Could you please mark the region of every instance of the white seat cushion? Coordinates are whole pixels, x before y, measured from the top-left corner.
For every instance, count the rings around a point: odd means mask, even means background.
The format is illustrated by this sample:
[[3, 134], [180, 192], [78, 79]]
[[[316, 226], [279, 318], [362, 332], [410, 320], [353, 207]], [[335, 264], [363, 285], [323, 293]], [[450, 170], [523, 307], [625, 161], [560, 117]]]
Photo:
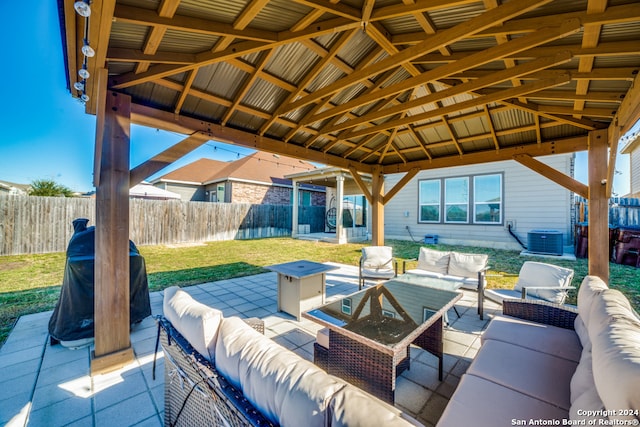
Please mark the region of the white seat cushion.
[[519, 273], [518, 280], [513, 290], [520, 291], [526, 287], [527, 289], [527, 295], [560, 304], [563, 302], [566, 296], [566, 291], [544, 290], [536, 290], [530, 288], [541, 287], [555, 287], [562, 288], [570, 285], [574, 274], [573, 270], [545, 263], [527, 261], [522, 266]]
[[486, 427], [506, 426], [513, 425], [511, 420], [535, 420], [542, 419], [546, 420], [555, 419], [559, 420], [568, 418], [568, 412], [542, 401], [479, 377], [472, 375], [464, 374], [456, 390], [444, 411], [436, 427], [459, 427], [463, 426]]
[[347, 385], [335, 394], [330, 403], [330, 414], [331, 418], [329, 424], [332, 427], [365, 427], [374, 426], [394, 427], [423, 426], [418, 421], [404, 414], [396, 408], [387, 404], [359, 389], [351, 385]]
[[508, 343], [566, 359], [575, 362], [580, 360], [582, 352], [582, 347], [575, 331], [543, 324], [528, 321], [509, 316], [497, 315], [492, 320], [481, 338], [483, 343], [488, 340], [494, 340]]
[[195, 300], [185, 291], [175, 286], [164, 289], [163, 308], [163, 314], [171, 323], [176, 330], [203, 356], [212, 362], [215, 357], [215, 348], [219, 328], [223, 315], [221, 311], [210, 307]]
[[570, 407], [570, 382], [578, 363], [515, 345], [493, 340], [487, 340], [482, 346], [476, 357], [469, 367], [467, 373], [480, 377], [559, 407], [568, 411]]
[[450, 252], [439, 251], [431, 249], [425, 247], [421, 247], [419, 253], [417, 268], [423, 270], [446, 275], [448, 272]]
[[441, 278], [445, 276], [443, 275], [445, 274], [432, 271], [416, 268], [417, 269], [412, 269], [405, 272], [415, 275], [424, 276], [424, 277]]
[[361, 273], [363, 277], [370, 279], [392, 279], [395, 275], [395, 270], [393, 269], [390, 270], [385, 268], [363, 268]]
[[484, 296], [488, 298], [501, 304], [506, 300], [515, 299], [521, 299], [521, 292], [511, 289], [503, 289], [497, 288], [499, 289], [484, 289]]

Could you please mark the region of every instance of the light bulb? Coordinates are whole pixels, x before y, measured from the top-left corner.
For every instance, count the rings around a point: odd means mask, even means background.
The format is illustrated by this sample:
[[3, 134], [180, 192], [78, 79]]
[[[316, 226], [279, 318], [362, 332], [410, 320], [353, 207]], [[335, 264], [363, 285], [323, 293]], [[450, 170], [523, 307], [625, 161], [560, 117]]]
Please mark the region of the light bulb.
[[79, 82], [75, 82], [73, 86], [74, 86], [75, 89], [79, 91], [83, 91], [85, 87], [84, 82], [83, 82], [77, 81]]
[[88, 44], [84, 44], [81, 49], [82, 53], [87, 57], [93, 57], [95, 54], [95, 52], [93, 48]]
[[90, 74], [87, 69], [83, 67], [84, 68], [79, 69], [78, 72], [79, 76], [84, 79], [88, 79], [90, 76]]
[[80, 0], [82, 1], [76, 1], [74, 4], [74, 8], [79, 15], [85, 17], [85, 18], [90, 16], [91, 14], [91, 9], [88, 2], [84, 1]]
[[85, 101], [85, 103], [89, 101], [90, 97], [84, 93], [83, 93], [80, 98], [84, 103]]

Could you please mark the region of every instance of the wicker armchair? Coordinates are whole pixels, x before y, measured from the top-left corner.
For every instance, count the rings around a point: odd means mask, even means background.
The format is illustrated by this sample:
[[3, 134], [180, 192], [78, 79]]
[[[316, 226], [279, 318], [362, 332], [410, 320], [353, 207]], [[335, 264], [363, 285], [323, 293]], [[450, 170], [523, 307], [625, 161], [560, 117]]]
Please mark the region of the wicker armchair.
[[[530, 261], [526, 261], [522, 266], [519, 273], [517, 283], [514, 289], [487, 289], [483, 287], [482, 292], [483, 297], [488, 298], [502, 304], [508, 300], [523, 299], [529, 299], [539, 301], [546, 301], [557, 304], [563, 304], [567, 296], [569, 290], [576, 288], [571, 285], [574, 274], [572, 269], [560, 267], [555, 265], [545, 263]], [[480, 310], [480, 317], [483, 318], [482, 310]], [[481, 303], [478, 308], [482, 307]]]
[[366, 279], [375, 280], [388, 280], [397, 276], [398, 266], [397, 260], [393, 259], [392, 247], [388, 246], [371, 246], [362, 248], [362, 255], [359, 262], [359, 289], [363, 288]]

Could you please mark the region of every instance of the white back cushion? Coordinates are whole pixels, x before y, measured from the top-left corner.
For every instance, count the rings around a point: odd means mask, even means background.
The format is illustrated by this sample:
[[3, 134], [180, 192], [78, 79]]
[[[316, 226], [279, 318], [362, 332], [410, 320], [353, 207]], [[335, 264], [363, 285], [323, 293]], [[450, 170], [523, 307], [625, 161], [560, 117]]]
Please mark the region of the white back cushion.
[[363, 265], [365, 267], [377, 269], [376, 268], [394, 269], [393, 262], [392, 247], [388, 246], [369, 246], [362, 248]]
[[185, 291], [175, 286], [164, 289], [163, 310], [163, 314], [183, 337], [203, 356], [213, 362], [215, 355], [215, 348], [218, 331], [223, 315], [221, 311], [200, 303], [195, 300]]
[[216, 367], [264, 415], [273, 422], [285, 426], [303, 426], [318, 427], [326, 425], [326, 411], [330, 398], [336, 391], [345, 386], [344, 382], [328, 374], [310, 362], [305, 360], [249, 327], [238, 317], [230, 317], [223, 320], [220, 330], [216, 351]]
[[579, 315], [589, 330], [590, 314], [593, 303], [602, 292], [609, 288], [598, 276], [587, 275], [583, 280], [578, 291], [577, 302]]
[[588, 327], [592, 344], [593, 368], [595, 382], [598, 393], [607, 409], [640, 409], [640, 321], [634, 314], [628, 301], [618, 290], [609, 289], [602, 292], [600, 297], [595, 299], [592, 306], [591, 317]]
[[448, 274], [449, 263], [450, 259], [450, 252], [439, 251], [431, 249], [425, 247], [421, 247], [419, 253], [417, 269], [420, 269], [442, 274], [444, 275]]
[[477, 277], [477, 273], [484, 269], [487, 265], [488, 259], [488, 255], [482, 254], [461, 254], [463, 253], [452, 252], [450, 256], [448, 274], [453, 276], [472, 277]]
[[[545, 287], [551, 286], [556, 287], [564, 287], [569, 286], [574, 274], [573, 270], [549, 264], [530, 261], [526, 261], [520, 269], [518, 280], [513, 290], [521, 291], [523, 287], [529, 288], [542, 286]], [[564, 299], [564, 292], [551, 290], [534, 290], [528, 289], [528, 294], [555, 303], [562, 303]]]

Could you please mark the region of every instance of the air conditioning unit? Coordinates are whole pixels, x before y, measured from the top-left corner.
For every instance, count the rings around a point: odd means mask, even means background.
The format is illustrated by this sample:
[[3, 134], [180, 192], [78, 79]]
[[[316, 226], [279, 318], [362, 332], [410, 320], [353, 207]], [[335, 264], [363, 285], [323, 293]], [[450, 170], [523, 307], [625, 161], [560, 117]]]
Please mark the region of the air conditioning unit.
[[561, 256], [563, 253], [563, 236], [562, 232], [555, 230], [531, 230], [528, 234], [528, 251], [532, 253], [557, 255]]

